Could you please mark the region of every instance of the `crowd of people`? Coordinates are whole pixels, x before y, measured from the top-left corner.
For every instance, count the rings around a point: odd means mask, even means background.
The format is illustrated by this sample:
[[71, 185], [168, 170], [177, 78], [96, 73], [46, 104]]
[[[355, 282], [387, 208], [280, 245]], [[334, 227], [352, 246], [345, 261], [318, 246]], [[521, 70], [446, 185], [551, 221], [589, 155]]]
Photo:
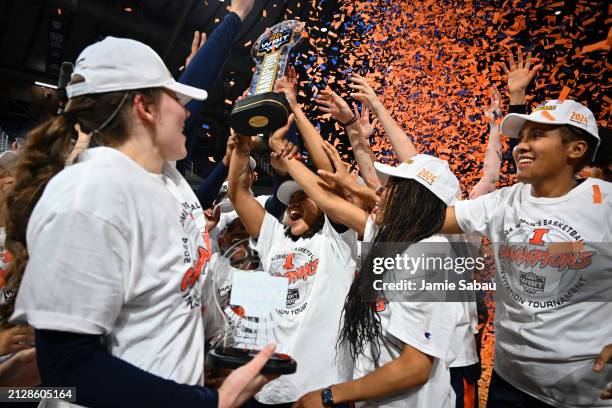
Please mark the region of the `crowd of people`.
[[[182, 135], [220, 73], [231, 46], [253, 6], [253, 0], [233, 0], [230, 13], [208, 38], [195, 34], [192, 52], [178, 81], [172, 78], [160, 57], [150, 47], [133, 40], [109, 37], [84, 49], [76, 62], [62, 113], [29, 132], [22, 149], [0, 155], [0, 217], [4, 241], [1, 275], [0, 386], [34, 386], [77, 387], [73, 403], [47, 398], [43, 406], [89, 406], [350, 407], [477, 407], [479, 370], [478, 314], [472, 290], [466, 298], [443, 301], [417, 296], [399, 299], [373, 287], [374, 279], [393, 280], [398, 268], [376, 273], [376, 258], [392, 247], [395, 254], [418, 258], [423, 245], [435, 245], [437, 256], [451, 259], [479, 255], [483, 236], [491, 243], [496, 262], [495, 359], [486, 407], [612, 407], [612, 302], [612, 183], [610, 130], [599, 127], [589, 107], [567, 98], [546, 100], [528, 114], [526, 100], [529, 84], [545, 64], [532, 65], [531, 54], [509, 55], [505, 69], [510, 105], [504, 117], [501, 93], [492, 87], [490, 105], [484, 112], [490, 131], [481, 181], [470, 191], [463, 191], [446, 161], [419, 151], [379, 98], [367, 78], [355, 73], [350, 79], [352, 106], [329, 87], [319, 93], [315, 103], [346, 129], [359, 174], [350, 172], [333, 145], [322, 136], [298, 103], [298, 78], [292, 67], [276, 82], [275, 91], [284, 94], [292, 111], [286, 124], [267, 137], [276, 181], [271, 195], [255, 196], [252, 189], [256, 165], [250, 154], [258, 138], [231, 132], [224, 157], [194, 192], [173, 164], [189, 155], [195, 143]], [[211, 370], [206, 361], [206, 349], [225, 339], [246, 311], [231, 302], [232, 276], [239, 271], [263, 272], [288, 282], [286, 308], [275, 309], [259, 355], [233, 372]], [[378, 125], [393, 147], [398, 165], [378, 163], [369, 140]], [[509, 138], [516, 169], [516, 184], [498, 189], [504, 135]], [[292, 357], [297, 363], [296, 373], [278, 376], [259, 373], [275, 351]]]

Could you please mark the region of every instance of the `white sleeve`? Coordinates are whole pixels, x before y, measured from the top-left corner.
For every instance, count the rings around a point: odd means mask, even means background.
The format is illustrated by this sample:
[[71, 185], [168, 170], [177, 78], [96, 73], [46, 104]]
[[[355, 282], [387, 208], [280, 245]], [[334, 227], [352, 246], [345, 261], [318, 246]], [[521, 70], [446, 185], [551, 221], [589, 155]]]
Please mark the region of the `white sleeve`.
[[26, 321], [35, 328], [91, 334], [107, 334], [113, 326], [124, 302], [124, 284], [127, 280], [130, 266], [130, 244], [118, 228], [100, 217], [79, 211], [71, 210], [63, 212], [51, 214], [27, 231], [29, 259], [16, 301], [13, 321]]
[[328, 215], [324, 215], [325, 219], [322, 231], [330, 241], [332, 251], [341, 262], [347, 261], [353, 257], [356, 251], [355, 248], [356, 247], [357, 233], [350, 229], [342, 234], [338, 233], [327, 216]]
[[260, 230], [260, 233], [254, 248], [258, 253], [261, 260], [267, 259], [267, 257], [271, 248], [273, 240], [278, 234], [284, 234], [284, 227], [275, 217], [266, 211]]
[[451, 341], [458, 322], [459, 316], [462, 310], [457, 303], [449, 302], [389, 302], [390, 316], [387, 332], [405, 344], [409, 345], [430, 356], [444, 360], [446, 359], [451, 345]]
[[490, 236], [490, 227], [493, 213], [498, 205], [500, 190], [495, 191], [472, 200], [459, 201], [454, 204], [455, 214], [458, 224], [464, 233], [478, 233], [486, 236]]

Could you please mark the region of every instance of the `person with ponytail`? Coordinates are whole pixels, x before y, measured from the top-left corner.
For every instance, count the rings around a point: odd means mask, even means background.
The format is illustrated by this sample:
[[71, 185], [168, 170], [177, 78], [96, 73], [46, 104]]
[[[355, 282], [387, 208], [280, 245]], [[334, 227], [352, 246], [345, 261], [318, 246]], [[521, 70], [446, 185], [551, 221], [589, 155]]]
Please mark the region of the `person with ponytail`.
[[[109, 37], [86, 48], [79, 56], [67, 92], [69, 99], [63, 114], [42, 124], [29, 134], [17, 165], [17, 179], [8, 199], [7, 249], [15, 256], [8, 269], [6, 281], [17, 297], [2, 306], [0, 318], [15, 324], [27, 323], [34, 327], [39, 371], [44, 386], [76, 387], [76, 405], [96, 407], [171, 406], [238, 407], [269, 380], [259, 372], [275, 348], [270, 344], [251, 362], [233, 372], [218, 390], [204, 389], [204, 335], [210, 330], [209, 319], [219, 307], [209, 301], [215, 297], [205, 291], [205, 266], [211, 254], [202, 207], [187, 183], [170, 163], [187, 155], [182, 129], [189, 112], [182, 106], [192, 99], [205, 100], [207, 92], [175, 81], [158, 55], [150, 47], [133, 40]], [[99, 146], [84, 151], [75, 165], [64, 168], [71, 149], [71, 140], [76, 125]], [[47, 399], [48, 405], [71, 406], [68, 402]]]
[[[390, 270], [375, 275], [375, 257], [380, 254], [386, 244], [393, 244], [393, 253], [417, 257], [415, 242], [422, 251], [422, 244], [431, 245], [453, 257], [449, 240], [439, 235], [447, 206], [459, 196], [459, 183], [445, 161], [426, 155], [416, 155], [396, 167], [375, 163], [375, 168], [380, 179], [386, 183], [383, 188], [378, 189], [378, 203], [372, 215], [334, 195], [321, 186], [321, 181], [298, 160], [289, 160], [277, 152], [273, 152], [273, 157], [279, 167], [288, 172], [325, 213], [362, 235], [370, 248], [363, 261], [346, 297], [337, 350], [347, 349], [355, 362], [352, 380], [307, 393], [298, 400], [294, 407], [327, 407], [348, 402], [364, 402], [359, 406], [386, 407], [454, 407], [455, 395], [450, 382], [449, 366], [455, 359], [468, 326], [461, 324], [468, 312], [466, 302], [390, 301], [372, 287], [374, 279], [388, 279], [394, 271]], [[325, 148], [329, 155], [333, 155], [333, 149], [328, 143]], [[417, 271], [418, 276], [423, 276], [423, 271]]]

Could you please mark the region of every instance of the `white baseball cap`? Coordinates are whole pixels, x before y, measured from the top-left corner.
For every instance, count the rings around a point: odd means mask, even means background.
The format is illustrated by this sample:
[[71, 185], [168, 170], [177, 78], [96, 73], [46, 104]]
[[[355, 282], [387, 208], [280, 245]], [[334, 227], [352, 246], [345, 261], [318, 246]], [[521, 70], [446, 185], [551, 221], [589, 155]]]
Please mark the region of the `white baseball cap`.
[[381, 181], [385, 181], [391, 176], [407, 179], [412, 179], [418, 182], [428, 189], [445, 203], [446, 205], [450, 205], [460, 197], [460, 187], [459, 182], [448, 166], [448, 162], [428, 155], [418, 154], [395, 167], [376, 162], [374, 165]]
[[82, 76], [85, 81], [68, 85], [66, 89], [68, 97], [117, 91], [123, 91], [148, 88], [163, 88], [175, 92], [181, 103], [186, 105], [191, 99], [202, 100], [207, 99], [207, 91], [182, 84], [174, 80], [163, 61], [153, 49], [143, 43], [131, 39], [111, 37], [110, 36], [85, 48], [78, 56], [73, 74]]
[[509, 113], [503, 120], [501, 124], [501, 133], [512, 138], [518, 138], [521, 129], [527, 121], [543, 124], [554, 125], [569, 125], [583, 130], [595, 138], [596, 144], [594, 154], [595, 154], [600, 143], [600, 138], [595, 118], [592, 112], [585, 106], [573, 100], [549, 100], [539, 105], [529, 114], [525, 114]]
[[293, 180], [287, 180], [281, 184], [277, 190], [276, 196], [283, 204], [288, 205], [291, 197], [295, 192], [303, 190], [303, 189], [298, 183]]

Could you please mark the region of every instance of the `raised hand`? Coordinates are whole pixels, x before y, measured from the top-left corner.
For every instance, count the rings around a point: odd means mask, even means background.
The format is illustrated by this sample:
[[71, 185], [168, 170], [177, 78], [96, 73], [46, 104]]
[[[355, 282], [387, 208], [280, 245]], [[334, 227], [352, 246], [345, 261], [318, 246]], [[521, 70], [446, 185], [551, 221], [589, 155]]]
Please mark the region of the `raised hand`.
[[228, 167], [231, 159], [232, 153], [236, 145], [237, 138], [236, 134], [232, 129], [228, 138], [226, 145], [226, 151], [224, 156], [222, 159], [223, 164], [227, 167]]
[[538, 64], [532, 67], [531, 66], [532, 59], [531, 52], [527, 53], [527, 57], [524, 61], [522, 49], [520, 47], [517, 55], [518, 59], [516, 62], [512, 53], [508, 54], [508, 66], [503, 62], [503, 67], [504, 71], [508, 77], [507, 84], [510, 95], [510, 104], [515, 105], [524, 104], [526, 100], [525, 97], [527, 88], [529, 84], [533, 79], [538, 71], [542, 68], [542, 64]]
[[290, 66], [287, 72], [287, 75], [280, 78], [276, 80], [274, 91], [280, 93], [284, 93], [286, 98], [292, 110], [294, 108], [297, 106], [297, 74], [294, 67]]
[[348, 165], [342, 161], [338, 152], [332, 144], [326, 141], [323, 146], [323, 148], [331, 163], [334, 170], [333, 172], [319, 169], [317, 173], [326, 183], [332, 187], [339, 186], [346, 189], [352, 182], [355, 182], [352, 175], [348, 172], [347, 167]]
[[357, 106], [354, 102], [353, 105], [353, 110], [356, 117], [358, 118], [356, 122], [360, 129], [362, 136], [369, 145], [369, 139], [374, 133], [376, 126], [378, 123], [378, 118], [375, 118], [371, 123], [369, 116], [369, 110], [366, 105], [362, 102], [361, 109], [360, 113]]
[[357, 92], [350, 93], [350, 96], [357, 100], [365, 103], [368, 108], [372, 111], [376, 113], [382, 106], [382, 104], [378, 98], [373, 88], [368, 83], [367, 79], [356, 73], [353, 73], [350, 79], [351, 83], [349, 87]]
[[503, 113], [502, 108], [502, 100], [501, 95], [499, 91], [495, 85], [492, 85], [490, 89], [490, 96], [491, 102], [489, 107], [484, 109], [484, 115], [488, 118], [491, 123], [495, 123], [497, 119], [501, 118]]
[[338, 121], [343, 124], [349, 122], [354, 118], [354, 114], [351, 110], [347, 102], [332, 90], [332, 89], [328, 87], [320, 92], [315, 101], [318, 105], [319, 110], [325, 113], [329, 113]]
[[242, 21], [246, 18], [252, 9], [254, 4], [254, 0], [232, 0], [230, 8], [232, 12], [236, 13]]
[[196, 54], [204, 45], [206, 41], [207, 37], [205, 32], [200, 33], [199, 31], [194, 31], [194, 37], [192, 42], [191, 51], [185, 61], [184, 68], [182, 69], [186, 69], [191, 62], [193, 58]]

